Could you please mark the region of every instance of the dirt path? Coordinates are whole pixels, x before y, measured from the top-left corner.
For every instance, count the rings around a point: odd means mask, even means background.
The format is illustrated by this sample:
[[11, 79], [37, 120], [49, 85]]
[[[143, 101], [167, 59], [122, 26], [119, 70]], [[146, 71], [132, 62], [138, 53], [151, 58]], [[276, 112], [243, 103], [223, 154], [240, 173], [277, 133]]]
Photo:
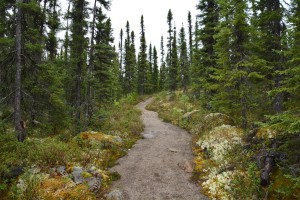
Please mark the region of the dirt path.
[[158, 117], [158, 113], [146, 110], [145, 107], [153, 99], [148, 99], [148, 100], [137, 105], [137, 106], [142, 112], [142, 118], [145, 125], [145, 129], [143, 134], [145, 139], [138, 141], [134, 147], [129, 151], [128, 155], [119, 160], [119, 164], [111, 169], [111, 171], [118, 171], [121, 175], [121, 179], [117, 181], [113, 184], [113, 189], [118, 189], [122, 191], [126, 200], [165, 200], [170, 199], [191, 200], [208, 199], [200, 194], [197, 186], [189, 181], [191, 174], [191, 165], [189, 164], [192, 159], [192, 154], [190, 146], [191, 137], [186, 131], [170, 124], [162, 122]]

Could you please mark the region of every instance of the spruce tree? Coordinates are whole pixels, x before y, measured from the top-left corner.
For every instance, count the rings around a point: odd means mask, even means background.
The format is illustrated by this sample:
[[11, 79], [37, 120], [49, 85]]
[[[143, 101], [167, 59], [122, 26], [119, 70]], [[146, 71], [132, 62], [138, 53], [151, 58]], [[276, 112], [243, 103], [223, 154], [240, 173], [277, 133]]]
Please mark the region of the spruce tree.
[[258, 56], [265, 61], [268, 68], [264, 75], [271, 81], [274, 82], [268, 87], [271, 93], [273, 108], [275, 113], [280, 113], [283, 109], [283, 103], [284, 97], [282, 92], [280, 92], [282, 87], [282, 83], [283, 77], [282, 72], [284, 68], [285, 59], [283, 54], [281, 53], [284, 48], [284, 44], [282, 43], [285, 29], [283, 14], [284, 9], [281, 4], [279, 0], [273, 0], [275, 1], [267, 0], [263, 0], [257, 3], [257, 8], [261, 11], [258, 15], [257, 25], [258, 25], [261, 36], [258, 44], [260, 48], [260, 51], [257, 51]]
[[49, 4], [50, 14], [49, 12], [49, 17], [47, 23], [50, 30], [48, 37], [46, 49], [49, 51], [49, 57], [52, 62], [57, 55], [58, 40], [57, 42], [56, 34], [59, 28], [60, 28], [60, 24], [59, 15], [57, 9], [58, 5], [56, 0], [51, 0]]
[[179, 72], [180, 74], [179, 67], [179, 63], [177, 45], [177, 36], [176, 27], [174, 27], [174, 30], [172, 38], [172, 48], [170, 62], [169, 71], [168, 76], [169, 74], [168, 81], [169, 88], [171, 91], [175, 91], [178, 88], [179, 84]]
[[199, 4], [197, 5], [197, 9], [202, 13], [197, 16], [200, 18], [200, 25], [202, 28], [198, 31], [195, 32], [196, 36], [196, 43], [201, 43], [201, 49], [196, 53], [200, 54], [194, 56], [198, 57], [193, 64], [193, 75], [192, 79], [195, 93], [199, 96], [200, 92], [203, 91], [202, 94], [203, 100], [209, 104], [212, 92], [211, 83], [212, 85], [212, 80], [210, 76], [213, 72], [213, 71], [216, 66], [216, 57], [214, 49], [214, 45], [217, 43], [214, 37], [216, 34], [216, 28], [218, 25], [219, 16], [218, 5], [215, 0], [200, 0]]
[[[15, 73], [11, 70], [11, 66], [14, 65], [15, 49], [15, 26], [16, 16], [14, 15], [10, 15], [8, 14], [8, 10], [12, 8], [12, 5], [5, 1], [4, 1], [0, 3], [0, 42], [1, 46], [0, 51], [0, 66], [1, 64], [0, 71], [0, 96], [3, 98], [7, 96], [9, 94], [14, 90], [13, 85], [14, 87], [13, 81], [10, 77], [15, 76], [12, 74]], [[9, 103], [11, 105], [13, 101], [9, 100], [11, 101], [2, 102], [3, 107], [8, 107]]]
[[127, 20], [126, 29], [126, 34], [124, 50], [124, 91], [127, 93], [131, 93], [136, 91], [136, 65], [135, 48], [134, 39], [135, 41], [135, 36], [133, 31], [130, 32], [129, 22]]
[[179, 41], [179, 52], [180, 78], [180, 86], [186, 93], [187, 89], [189, 82], [189, 60], [188, 56], [186, 38], [185, 31], [183, 25], [182, 26], [181, 30], [180, 28]]
[[167, 18], [168, 30], [167, 47], [168, 51], [167, 49], [167, 54], [166, 63], [168, 68], [172, 65], [171, 61], [172, 47], [173, 35], [172, 37], [173, 31], [172, 23], [173, 19], [173, 15], [171, 9], [168, 11]]
[[134, 31], [131, 31], [131, 60], [130, 58], [132, 66], [131, 81], [132, 81], [131, 88], [131, 92], [136, 92], [137, 90], [137, 61], [136, 56], [135, 39], [135, 35]]
[[97, 12], [97, 18], [96, 16], [97, 22], [96, 26], [95, 47], [94, 80], [94, 91], [95, 95], [94, 97], [96, 102], [101, 103], [97, 106], [104, 106], [108, 103], [112, 101], [113, 97], [111, 95], [112, 85], [112, 72], [115, 66], [114, 59], [115, 61], [116, 54], [112, 45], [113, 41], [111, 24], [111, 20], [104, 15], [101, 8]]
[[[287, 77], [285, 81], [285, 87], [286, 87], [289, 94], [291, 95], [289, 99], [288, 108], [289, 109], [291, 110], [295, 108], [294, 105], [300, 105], [299, 103], [300, 99], [299, 94], [300, 96], [300, 87], [298, 83], [300, 82], [300, 45], [299, 47], [300, 41], [300, 2], [296, 0], [293, 0], [291, 5], [292, 5], [291, 9], [292, 13], [290, 20], [292, 24], [293, 28], [292, 35], [292, 42], [290, 50], [290, 58], [288, 62], [289, 66], [286, 70]], [[296, 109], [300, 109], [299, 107]]]
[[69, 2], [67, 11], [66, 16], [65, 15], [67, 21], [66, 24], [66, 28], [65, 35], [63, 43], [63, 49], [64, 53], [63, 57], [65, 62], [68, 62], [69, 60], [69, 50], [70, 46], [69, 29], [69, 24], [70, 14], [70, 10], [71, 2]]
[[[217, 43], [215, 47], [217, 58], [217, 63], [218, 65], [212, 76], [214, 79], [214, 88], [216, 92], [213, 97], [213, 105], [215, 109], [221, 110], [232, 115], [235, 114], [239, 117], [243, 128], [248, 128], [248, 112], [250, 108], [250, 100], [253, 95], [251, 87], [251, 83], [249, 79], [249, 74], [254, 71], [250, 67], [252, 64], [249, 59], [250, 58], [249, 41], [249, 34], [250, 30], [247, 21], [247, 4], [245, 0], [230, 0], [232, 1], [223, 2], [220, 7], [221, 11], [221, 18], [223, 19], [219, 27], [219, 31], [216, 37]], [[232, 26], [227, 26], [232, 23]]]
[[[117, 53], [115, 53], [114, 58], [112, 64], [113, 62], [113, 66], [114, 67], [110, 68], [109, 74], [110, 72], [111, 79], [110, 88], [111, 90], [109, 95], [111, 99], [110, 103], [114, 102], [119, 99], [121, 98], [122, 94], [122, 89], [120, 79], [120, 69], [119, 58], [117, 55]], [[115, 46], [114, 48], [113, 46], [113, 51], [116, 52]]]
[[82, 97], [84, 70], [85, 72], [86, 55], [85, 51], [87, 47], [87, 43], [85, 37], [87, 30], [87, 23], [86, 19], [87, 13], [87, 2], [84, 0], [72, 0], [73, 6], [71, 13], [72, 24], [71, 27], [72, 34], [71, 35], [72, 40], [71, 43], [71, 56], [70, 54], [72, 64], [76, 68], [72, 69], [74, 77], [75, 77], [74, 84], [73, 94], [71, 96], [71, 100], [74, 106], [75, 112], [75, 121], [76, 129], [79, 130], [80, 128], [80, 122], [82, 111], [82, 107], [83, 95]]
[[86, 74], [87, 83], [85, 105], [85, 115], [86, 121], [89, 121], [92, 116], [92, 109], [93, 111], [92, 105], [92, 101], [91, 103], [92, 97], [92, 71], [94, 67], [94, 44], [95, 32], [96, 20], [97, 4], [97, 0], [95, 0], [94, 3], [93, 11], [92, 15], [93, 15], [92, 19], [91, 28], [91, 36], [90, 40], [89, 57], [89, 62], [87, 66], [87, 76]]
[[119, 50], [119, 69], [120, 73], [119, 77], [120, 83], [123, 83], [123, 30], [121, 27], [120, 33]]
[[297, 135], [300, 131], [300, 119], [299, 115], [300, 109], [300, 88], [298, 83], [300, 82], [300, 27], [300, 2], [296, 0], [291, 1], [291, 6], [289, 20], [291, 24], [291, 28], [289, 34], [290, 38], [289, 39], [290, 43], [289, 44], [290, 48], [284, 51], [288, 58], [287, 67], [283, 72], [284, 78], [282, 81], [282, 88], [278, 91], [285, 93], [287, 97], [285, 103], [284, 112], [275, 114], [269, 116], [268, 124], [280, 131], [288, 135], [292, 134]]
[[145, 34], [144, 18], [142, 14], [141, 19], [140, 25], [141, 27], [140, 46], [140, 50], [138, 56], [138, 80], [137, 78], [138, 84], [137, 82], [138, 88], [138, 92], [140, 95], [144, 95], [146, 91], [146, 85], [147, 81], [146, 77], [147, 71], [147, 54], [146, 52], [147, 48]]
[[128, 20], [126, 23], [126, 35], [124, 47], [124, 86], [123, 90], [127, 92], [125, 93], [130, 93], [132, 89], [131, 86], [131, 80], [132, 66], [130, 61], [131, 57], [131, 43], [130, 30], [130, 26]]
[[166, 68], [165, 57], [164, 44], [164, 40], [163, 36], [161, 36], [161, 40], [160, 49], [161, 53], [160, 54], [160, 71], [159, 75], [160, 73], [159, 80], [159, 86], [160, 90], [166, 89], [167, 70]]
[[189, 40], [188, 38], [189, 50], [188, 54], [189, 56], [189, 65], [191, 65], [193, 56], [193, 33], [192, 20], [191, 13], [189, 10], [188, 15], [188, 36]]
[[152, 80], [153, 92], [157, 92], [159, 87], [159, 77], [158, 62], [158, 57], [156, 48], [154, 45], [153, 50], [153, 67]]
[[147, 79], [146, 86], [146, 93], [148, 93], [148, 94], [153, 92], [152, 78], [153, 74], [153, 61], [152, 57], [153, 59], [152, 50], [152, 46], [151, 42], [149, 46], [148, 59], [148, 64], [146, 78]]
[[199, 27], [199, 23], [197, 19], [196, 17], [194, 33], [194, 38], [193, 53], [192, 62], [190, 68], [190, 85], [193, 92], [193, 96], [195, 99], [199, 99], [200, 95], [200, 87], [201, 89], [200, 81], [199, 76], [200, 78], [200, 71], [199, 69], [201, 57], [200, 48], [200, 44], [199, 31], [200, 33]]

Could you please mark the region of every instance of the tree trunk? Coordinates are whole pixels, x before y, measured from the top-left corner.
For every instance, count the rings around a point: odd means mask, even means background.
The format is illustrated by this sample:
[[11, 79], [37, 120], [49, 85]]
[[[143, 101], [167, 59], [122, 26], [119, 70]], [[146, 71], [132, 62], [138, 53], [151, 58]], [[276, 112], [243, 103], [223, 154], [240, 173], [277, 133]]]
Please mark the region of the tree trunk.
[[95, 29], [96, 11], [96, 6], [97, 0], [95, 0], [94, 4], [93, 13], [93, 17], [91, 31], [91, 40], [89, 56], [89, 63], [87, 69], [87, 85], [86, 104], [86, 111], [85, 113], [86, 117], [86, 121], [89, 121], [92, 116], [92, 106], [91, 102], [92, 94], [91, 77], [93, 68], [94, 56], [94, 45]]
[[[21, 81], [22, 63], [21, 59], [22, 43], [22, 34], [21, 30], [22, 26], [21, 22], [22, 18], [22, 11], [20, 7], [17, 8], [16, 25], [16, 65], [15, 86], [15, 92], [14, 113], [14, 119], [16, 134], [17, 139], [21, 142], [25, 140], [26, 136], [25, 131], [25, 127], [21, 125], [23, 124], [21, 113]], [[22, 3], [22, 0], [16, 0], [16, 4]]]
[[119, 65], [120, 73], [120, 80], [122, 84], [123, 82], [123, 66], [122, 68], [123, 64], [122, 66], [123, 58], [123, 31], [121, 28], [120, 35], [120, 64], [119, 62], [120, 66]]
[[80, 129], [80, 125], [81, 113], [81, 96], [82, 78], [82, 61], [78, 61], [77, 64], [76, 87], [76, 97], [75, 104], [76, 112], [75, 116], [76, 124], [77, 127], [75, 128], [78, 130]]

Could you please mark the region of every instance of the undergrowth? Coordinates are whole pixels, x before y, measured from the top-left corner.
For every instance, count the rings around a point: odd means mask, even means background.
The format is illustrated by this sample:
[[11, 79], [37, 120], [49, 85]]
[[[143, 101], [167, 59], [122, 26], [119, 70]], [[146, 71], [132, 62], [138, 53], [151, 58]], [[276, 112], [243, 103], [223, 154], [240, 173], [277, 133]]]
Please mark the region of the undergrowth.
[[[5, 126], [1, 125], [0, 142], [0, 199], [37, 199], [40, 191], [44, 189], [41, 185], [41, 177], [34, 174], [30, 175], [29, 171], [33, 169], [38, 169], [40, 174], [50, 174], [53, 167], [66, 166], [67, 169], [74, 166], [80, 166], [86, 168], [93, 166], [99, 169], [103, 170], [103, 174], [107, 174], [109, 178], [103, 179], [101, 190], [98, 194], [92, 194], [99, 197], [103, 191], [108, 189], [111, 182], [120, 176], [116, 174], [109, 174], [107, 170], [111, 167], [116, 164], [118, 159], [126, 154], [128, 149], [139, 139], [144, 127], [140, 119], [141, 112], [133, 106], [144, 98], [131, 93], [113, 105], [99, 109], [86, 132], [79, 134], [74, 137], [74, 133], [66, 129], [62, 134], [46, 136], [42, 133], [40, 135], [36, 132], [28, 137], [24, 142], [18, 142], [15, 137], [15, 134], [12, 128], [6, 127], [5, 131], [1, 131]], [[27, 181], [25, 185], [29, 186], [24, 191], [18, 186], [19, 180]], [[53, 180], [49, 179], [48, 183], [54, 183], [63, 186], [58, 180]], [[70, 195], [75, 195], [76, 191], [68, 191]], [[91, 138], [87, 137], [88, 133], [92, 136], [98, 138]], [[84, 188], [79, 187], [75, 190], [82, 191]], [[32, 196], [27, 198], [28, 195]]]
[[[159, 117], [166, 121], [179, 126], [189, 131], [193, 137], [193, 149], [195, 156], [194, 162], [195, 166], [193, 180], [199, 183], [203, 193], [212, 198], [219, 199], [300, 199], [299, 156], [299, 137], [295, 134], [287, 134], [279, 130], [273, 129], [274, 126], [266, 126], [258, 127], [253, 130], [243, 130], [238, 127], [235, 119], [221, 113], [209, 113], [210, 111], [202, 107], [200, 101], [195, 101], [192, 94], [177, 91], [175, 92], [162, 92], [156, 95], [153, 102], [147, 106], [147, 109], [155, 111], [159, 113]], [[258, 160], [261, 152], [267, 152], [272, 153], [276, 156], [274, 169], [271, 174], [271, 182], [269, 186], [265, 187], [261, 186], [260, 174], [263, 169]], [[277, 144], [277, 148], [273, 148], [274, 144]], [[261, 155], [263, 159], [265, 155]]]

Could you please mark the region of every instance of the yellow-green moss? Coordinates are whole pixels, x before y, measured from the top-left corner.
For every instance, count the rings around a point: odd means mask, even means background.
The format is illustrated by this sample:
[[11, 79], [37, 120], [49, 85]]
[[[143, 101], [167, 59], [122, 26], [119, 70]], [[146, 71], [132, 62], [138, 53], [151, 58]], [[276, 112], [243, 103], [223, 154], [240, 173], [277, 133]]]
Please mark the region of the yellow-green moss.
[[53, 178], [47, 179], [42, 182], [40, 187], [39, 190], [40, 195], [40, 199], [49, 200], [55, 200], [60, 199], [69, 200], [78, 199], [95, 200], [96, 196], [90, 191], [87, 185], [81, 184], [77, 185], [70, 180], [71, 179], [60, 177], [55, 177]]

